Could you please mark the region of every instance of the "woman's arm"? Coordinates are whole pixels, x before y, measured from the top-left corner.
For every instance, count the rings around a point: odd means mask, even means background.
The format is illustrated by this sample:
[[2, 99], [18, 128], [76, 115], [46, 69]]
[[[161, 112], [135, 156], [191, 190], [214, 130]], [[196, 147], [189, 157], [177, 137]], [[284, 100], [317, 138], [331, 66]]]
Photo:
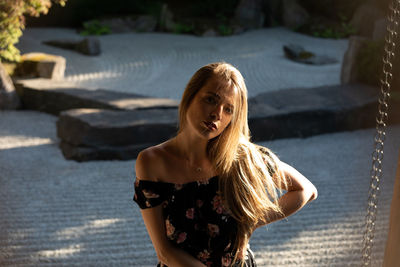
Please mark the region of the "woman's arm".
[[[142, 216], [146, 227], [160, 262], [170, 267], [185, 267], [189, 266], [198, 267], [207, 267], [194, 257], [182, 250], [173, 246], [171, 242], [167, 239], [164, 219], [162, 213], [162, 205], [160, 205], [155, 207], [141, 210]], [[152, 177], [156, 177], [156, 167], [160, 161], [156, 153], [150, 149], [147, 149], [139, 154], [136, 163], [136, 176], [150, 181]]]
[[[279, 165], [281, 171], [286, 178], [288, 182], [288, 186], [287, 191], [284, 195], [279, 198], [278, 202], [281, 208], [283, 214], [277, 213], [276, 212], [268, 214], [268, 219], [267, 224], [284, 218], [289, 216], [293, 214], [299, 210], [305, 205], [309, 202], [316, 199], [318, 194], [316, 187], [305, 177], [299, 172], [294, 168], [280, 160]], [[257, 225], [258, 227], [263, 225]]]

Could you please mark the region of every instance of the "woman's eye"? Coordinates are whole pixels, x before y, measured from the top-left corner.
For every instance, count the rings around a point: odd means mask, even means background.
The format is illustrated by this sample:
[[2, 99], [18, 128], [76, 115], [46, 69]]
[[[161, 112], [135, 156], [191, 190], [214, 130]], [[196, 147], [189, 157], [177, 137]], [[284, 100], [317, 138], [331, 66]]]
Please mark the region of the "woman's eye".
[[214, 97], [207, 97], [206, 100], [207, 103], [214, 104], [216, 103], [216, 99], [215, 101]]
[[225, 110], [228, 114], [232, 114], [233, 113], [233, 109], [229, 107], [225, 108]]

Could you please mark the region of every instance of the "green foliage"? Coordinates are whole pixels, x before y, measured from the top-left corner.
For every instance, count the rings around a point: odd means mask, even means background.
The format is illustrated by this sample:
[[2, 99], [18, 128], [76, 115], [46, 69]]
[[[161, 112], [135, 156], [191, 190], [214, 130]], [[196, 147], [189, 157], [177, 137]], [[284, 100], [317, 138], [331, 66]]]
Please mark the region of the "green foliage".
[[321, 17], [315, 18], [311, 20], [306, 24], [294, 30], [300, 32], [311, 35], [316, 37], [337, 39], [346, 38], [356, 33], [355, 27], [350, 24], [347, 17], [342, 14], [338, 14], [339, 19], [338, 21], [326, 19], [322, 19]]
[[61, 5], [65, 5], [66, 0], [11, 0], [0, 0], [0, 61], [20, 61], [20, 51], [14, 46], [18, 41], [25, 26], [25, 16], [28, 15], [37, 17], [41, 14], [47, 14], [47, 13], [53, 2]]
[[232, 35], [233, 33], [233, 29], [231, 25], [229, 25], [229, 20], [223, 13], [219, 13], [218, 15], [217, 13], [217, 20], [218, 20], [220, 24], [218, 25], [217, 29], [220, 35], [225, 36]]
[[159, 16], [163, 2], [166, 2], [162, 0], [117, 0], [82, 0], [80, 1], [76, 1], [76, 4], [72, 7], [74, 16], [74, 26], [79, 27], [83, 24], [83, 22], [101, 18], [109, 17], [122, 16], [126, 16], [134, 14], [148, 14], [157, 17]]
[[[380, 86], [380, 80], [383, 76], [383, 60], [385, 40], [376, 41], [368, 40], [361, 46], [359, 51], [356, 57], [356, 61], [357, 77], [358, 81], [375, 86]], [[393, 75], [391, 80], [392, 98], [397, 101], [400, 101], [400, 76], [395, 74], [400, 73], [400, 57], [396, 56], [391, 60], [392, 66], [391, 74]], [[400, 48], [396, 45], [395, 55], [400, 53]]]
[[220, 35], [225, 36], [232, 35], [233, 31], [233, 28], [230, 26], [226, 24], [220, 24], [218, 27], [218, 31]]
[[382, 55], [383, 51], [384, 41], [368, 41], [363, 44], [358, 53], [356, 57], [357, 75], [358, 79], [362, 82], [375, 86], [379, 86], [379, 79], [382, 72], [383, 63], [382, 62]]
[[175, 23], [173, 31], [174, 33], [179, 34], [193, 33], [194, 29], [194, 25], [192, 25], [181, 23]]
[[101, 35], [110, 34], [111, 32], [110, 28], [107, 26], [106, 25], [102, 25], [98, 20], [94, 20], [83, 23], [83, 25], [84, 29], [79, 33], [84, 36], [91, 35]]

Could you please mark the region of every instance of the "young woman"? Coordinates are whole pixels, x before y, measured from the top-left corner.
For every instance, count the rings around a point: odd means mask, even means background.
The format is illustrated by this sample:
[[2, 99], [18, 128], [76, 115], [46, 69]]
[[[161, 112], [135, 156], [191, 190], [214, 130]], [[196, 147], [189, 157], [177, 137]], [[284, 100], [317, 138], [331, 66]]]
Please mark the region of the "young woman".
[[[251, 143], [247, 117], [247, 90], [242, 76], [238, 70], [229, 64], [223, 62], [209, 64], [199, 69], [193, 76], [186, 87], [179, 108], [179, 131], [175, 137], [161, 144], [146, 149], [139, 154], [136, 163], [135, 200], [141, 209], [143, 219], [159, 260], [158, 266], [178, 267], [235, 266], [257, 266], [248, 245], [249, 238], [256, 228], [289, 216], [317, 197], [317, 191], [313, 184], [292, 167], [279, 160], [269, 149]], [[287, 191], [282, 196], [282, 190]]]

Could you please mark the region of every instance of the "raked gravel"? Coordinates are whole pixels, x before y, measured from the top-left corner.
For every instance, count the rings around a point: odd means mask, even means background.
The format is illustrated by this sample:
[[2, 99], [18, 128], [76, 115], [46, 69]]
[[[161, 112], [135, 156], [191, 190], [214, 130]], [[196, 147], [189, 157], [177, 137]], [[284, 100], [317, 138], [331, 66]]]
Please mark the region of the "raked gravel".
[[[139, 209], [132, 199], [135, 161], [101, 161], [81, 163], [65, 160], [59, 149], [55, 123], [58, 117], [32, 111], [2, 111], [0, 115], [0, 266], [156, 266], [157, 259], [141, 218]], [[286, 139], [260, 143], [274, 150], [282, 160], [291, 164], [306, 176], [317, 186], [319, 193], [318, 199], [311, 203], [298, 213], [285, 220], [257, 229], [250, 242], [259, 266], [314, 266], [359, 266], [363, 227], [367, 197], [374, 129], [363, 130], [322, 135], [301, 139]], [[389, 212], [400, 140], [400, 126], [393, 126], [389, 128], [385, 146], [384, 177], [379, 203], [373, 259], [373, 266], [381, 266], [387, 232]]]
[[[63, 28], [30, 28], [26, 29], [17, 46], [23, 53], [32, 52], [44, 52], [64, 56], [68, 62], [65, 75], [67, 80], [85, 88], [97, 88], [142, 94], [157, 97], [179, 99], [188, 80], [198, 68], [211, 62], [223, 60], [236, 66], [242, 73], [246, 81], [250, 98], [262, 92], [301, 87], [306, 88], [340, 84], [340, 73], [343, 57], [348, 45], [348, 39], [340, 40], [317, 38], [293, 32], [283, 27], [275, 27], [246, 32], [239, 35], [224, 37], [201, 37], [161, 33], [127, 33], [106, 35], [95, 37], [100, 40], [102, 51], [100, 56], [90, 57], [71, 51], [45, 45], [41, 41], [60, 39], [84, 39], [75, 30]], [[335, 58], [338, 62], [334, 64], [319, 66], [296, 63], [285, 58], [283, 51], [283, 45], [292, 43], [297, 44], [314, 53]]]

